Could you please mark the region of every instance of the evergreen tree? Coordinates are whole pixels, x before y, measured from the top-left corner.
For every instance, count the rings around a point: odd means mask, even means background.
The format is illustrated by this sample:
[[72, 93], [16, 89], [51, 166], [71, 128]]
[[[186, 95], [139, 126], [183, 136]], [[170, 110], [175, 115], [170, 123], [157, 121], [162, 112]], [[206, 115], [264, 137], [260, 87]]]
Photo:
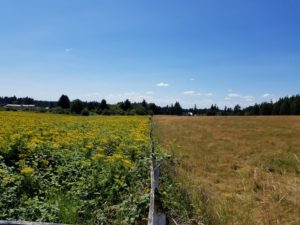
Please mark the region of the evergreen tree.
[[183, 114], [183, 110], [179, 102], [175, 102], [174, 106], [173, 107], [173, 111], [172, 109], [173, 113], [171, 114], [176, 115], [182, 115]]
[[286, 97], [283, 101], [282, 105], [281, 103], [280, 111], [280, 115], [290, 115], [290, 105], [288, 97], [287, 99]]
[[259, 115], [260, 113], [260, 106], [257, 104], [256, 104], [251, 108], [250, 113], [252, 115]]
[[217, 114], [219, 111], [219, 109], [217, 105], [211, 105], [210, 109], [208, 110], [207, 115], [212, 116], [217, 115]]
[[234, 108], [234, 114], [237, 115], [241, 115], [242, 111], [241, 107], [238, 103]]
[[64, 109], [66, 109], [70, 108], [70, 101], [67, 95], [62, 95], [59, 99], [57, 105]]
[[120, 106], [120, 108], [124, 110], [125, 111], [129, 111], [127, 110], [131, 109], [131, 103], [127, 98], [124, 103], [123, 101]]
[[272, 116], [273, 115], [280, 115], [280, 111], [281, 105], [280, 101], [277, 101], [277, 102], [273, 104]]
[[107, 103], [105, 99], [103, 99], [100, 104], [99, 107], [101, 110], [108, 109], [108, 107]]
[[71, 107], [71, 112], [78, 114], [80, 114], [82, 111], [84, 107], [84, 105], [82, 101], [78, 99], [77, 99], [73, 101], [72, 100]]
[[265, 102], [261, 104], [260, 107], [259, 114], [262, 115], [272, 115], [273, 107], [273, 105], [274, 104]]
[[141, 105], [146, 109], [148, 108], [148, 105], [145, 99], [144, 98]]
[[298, 95], [294, 97], [293, 97], [291, 101], [291, 105], [290, 107], [291, 111], [291, 115], [300, 115], [300, 96]]
[[194, 115], [198, 114], [198, 112], [197, 105], [195, 103], [193, 110], [192, 111]]

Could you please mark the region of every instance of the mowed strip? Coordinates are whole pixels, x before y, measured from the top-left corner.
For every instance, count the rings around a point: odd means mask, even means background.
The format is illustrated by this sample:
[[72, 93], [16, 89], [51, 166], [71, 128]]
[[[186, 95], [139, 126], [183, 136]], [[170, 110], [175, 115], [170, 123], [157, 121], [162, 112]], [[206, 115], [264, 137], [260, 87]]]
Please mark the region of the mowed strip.
[[174, 168], [175, 172], [174, 179], [179, 182], [182, 188], [192, 200], [195, 207], [195, 216], [206, 224], [300, 224], [300, 137], [300, 117], [186, 117], [154, 116], [156, 135], [161, 146], [170, 154], [174, 155], [178, 162]]

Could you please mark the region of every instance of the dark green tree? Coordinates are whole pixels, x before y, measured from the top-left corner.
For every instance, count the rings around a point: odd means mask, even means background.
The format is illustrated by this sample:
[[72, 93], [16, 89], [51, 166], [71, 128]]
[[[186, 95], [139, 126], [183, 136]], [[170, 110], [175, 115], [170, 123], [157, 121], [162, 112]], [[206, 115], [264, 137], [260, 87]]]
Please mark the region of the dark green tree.
[[278, 102], [274, 103], [272, 113], [272, 115], [280, 115], [280, 112], [281, 104], [278, 100]]
[[269, 103], [265, 102], [261, 104], [260, 107], [259, 114], [262, 115], [272, 115], [273, 107], [273, 103]]
[[287, 99], [286, 97], [283, 101], [282, 105], [281, 103], [280, 111], [280, 115], [290, 115], [290, 105], [288, 97]]
[[73, 101], [72, 100], [71, 107], [71, 112], [73, 113], [80, 114], [82, 111], [84, 107], [84, 105], [82, 101], [78, 99], [77, 99]]
[[292, 97], [291, 101], [291, 105], [290, 107], [291, 111], [291, 115], [300, 115], [300, 96], [298, 95], [294, 97]]
[[144, 98], [141, 104], [146, 110], [148, 107], [148, 105], [145, 99]]
[[150, 114], [159, 114], [160, 112], [159, 113], [159, 108], [153, 103], [149, 103], [148, 106]]
[[99, 114], [103, 114], [104, 110], [106, 115], [108, 112], [108, 108], [109, 108], [107, 103], [105, 99], [103, 99], [100, 103], [98, 108], [97, 109], [97, 113]]
[[139, 115], [147, 115], [147, 110], [142, 104], [138, 104], [134, 109], [134, 114]]
[[233, 110], [235, 115], [241, 115], [242, 111], [241, 107], [238, 103], [234, 108]]
[[108, 109], [108, 105], [105, 99], [103, 99], [100, 103], [99, 107], [101, 110]]
[[172, 110], [172, 114], [175, 115], [182, 115], [183, 114], [183, 110], [179, 102], [175, 102], [175, 103]]
[[129, 111], [127, 110], [131, 109], [131, 103], [127, 98], [124, 103], [123, 101], [120, 105], [120, 108], [125, 111]]
[[219, 109], [217, 105], [215, 104], [216, 105], [211, 105], [210, 109], [207, 111], [207, 115], [209, 116], [213, 116], [217, 115], [217, 114], [219, 111]]
[[88, 109], [86, 108], [85, 108], [81, 111], [81, 115], [84, 116], [89, 116], [90, 114]]
[[260, 106], [257, 104], [256, 104], [251, 108], [250, 113], [250, 115], [259, 115], [260, 113]]
[[65, 109], [71, 108], [70, 107], [70, 101], [67, 95], [62, 95], [59, 99], [57, 105], [62, 108]]

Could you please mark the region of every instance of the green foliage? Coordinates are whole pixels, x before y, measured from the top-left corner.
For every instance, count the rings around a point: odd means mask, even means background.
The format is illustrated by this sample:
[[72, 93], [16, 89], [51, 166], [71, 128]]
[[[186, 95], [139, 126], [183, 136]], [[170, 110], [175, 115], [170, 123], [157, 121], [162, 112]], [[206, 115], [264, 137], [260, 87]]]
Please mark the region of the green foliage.
[[285, 101], [281, 104], [280, 109], [280, 115], [289, 115], [290, 113], [290, 104], [288, 100], [286, 101]]
[[77, 99], [73, 101], [72, 100], [71, 107], [71, 112], [73, 113], [80, 114], [84, 108], [83, 102], [81, 100]]
[[132, 105], [130, 101], [127, 99], [126, 99], [124, 103], [123, 101], [120, 105], [120, 108], [125, 111], [129, 111], [127, 110], [131, 109]]
[[[88, 147], [86, 142], [79, 145], [72, 143], [66, 148], [53, 146], [51, 142], [46, 142], [28, 146], [30, 134], [22, 133], [7, 145], [0, 144], [0, 220], [19, 220], [53, 222], [72, 224], [139, 224], [147, 214], [149, 199], [149, 188], [150, 183], [149, 172], [149, 159], [136, 152], [132, 160], [119, 159], [115, 149], [125, 148], [123, 154], [131, 155], [130, 150], [124, 143], [133, 144], [133, 140], [120, 140], [120, 136], [106, 135], [110, 138], [102, 145], [101, 150], [97, 150], [93, 147]], [[138, 150], [148, 155], [148, 142], [144, 138], [142, 142], [137, 141], [135, 145]], [[103, 158], [96, 158], [99, 151], [103, 152]], [[82, 125], [82, 132], [88, 132], [83, 122]], [[103, 129], [104, 132], [112, 132], [108, 129]], [[112, 127], [121, 125], [116, 122]], [[131, 123], [128, 121], [128, 130]], [[44, 130], [40, 129], [41, 136]], [[65, 119], [72, 119], [75, 117], [69, 117]], [[91, 118], [83, 118], [84, 121]], [[66, 128], [71, 124], [66, 124]]]
[[183, 114], [183, 110], [179, 102], [177, 102], [174, 104], [174, 108], [172, 110], [174, 115], [182, 115]]
[[[166, 214], [167, 218], [167, 224], [173, 224], [173, 219], [179, 224], [195, 224], [188, 218], [196, 218], [196, 210], [192, 204], [188, 196], [185, 191], [180, 188], [181, 185], [177, 183], [174, 168], [177, 162], [176, 162], [175, 158], [163, 153], [159, 148], [157, 148], [156, 156], [157, 162], [161, 165], [160, 169], [159, 188], [157, 195], [156, 204], [158, 211]], [[158, 146], [156, 143], [156, 148]]]
[[[5, 178], [0, 180], [0, 219], [7, 219], [12, 218], [20, 220], [43, 221], [60, 222], [73, 224], [89, 221], [99, 224], [133, 224], [139, 219], [141, 215], [146, 215], [149, 198], [148, 194], [144, 192], [145, 186], [145, 179], [148, 175], [148, 162], [143, 160], [137, 163], [137, 167], [130, 170], [119, 163], [107, 164], [102, 161], [97, 161], [90, 164], [85, 160], [86, 156], [79, 152], [64, 154], [53, 151], [36, 153], [26, 160], [26, 165], [33, 167], [38, 173], [20, 175], [14, 167], [7, 167], [3, 156], [0, 156], [0, 175]], [[38, 163], [36, 163], [42, 160], [48, 160], [49, 166], [45, 167]]]
[[286, 154], [275, 156], [269, 159], [266, 164], [266, 170], [270, 172], [282, 174], [286, 174], [288, 172], [297, 173], [295, 174], [300, 174], [300, 162], [296, 155], [295, 154], [287, 153]]
[[89, 110], [86, 108], [85, 108], [81, 111], [81, 115], [84, 116], [89, 116], [90, 114]]
[[63, 95], [59, 98], [57, 105], [58, 106], [64, 109], [66, 109], [70, 108], [70, 101], [68, 97], [69, 96]]

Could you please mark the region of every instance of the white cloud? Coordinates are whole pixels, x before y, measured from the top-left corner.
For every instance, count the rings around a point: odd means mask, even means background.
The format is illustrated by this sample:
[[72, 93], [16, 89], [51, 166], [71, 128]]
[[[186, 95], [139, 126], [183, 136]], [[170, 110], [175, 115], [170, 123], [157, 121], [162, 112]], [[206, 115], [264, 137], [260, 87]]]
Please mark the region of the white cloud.
[[264, 98], [268, 98], [272, 97], [272, 94], [268, 93], [266, 93], [261, 96]]
[[168, 83], [160, 82], [161, 83], [157, 83], [156, 86], [161, 87], [167, 87], [170, 85]]
[[184, 95], [195, 96], [204, 96], [209, 97], [213, 96], [213, 93], [207, 92], [209, 93], [206, 93], [196, 92], [192, 90], [187, 90], [189, 91], [184, 91], [183, 93]]
[[245, 96], [235, 93], [230, 93], [225, 96], [224, 99], [226, 101], [225, 104], [226, 105], [228, 106], [229, 102], [231, 105], [239, 104], [243, 106], [245, 106], [249, 104], [253, 104], [255, 100], [255, 97], [251, 95], [245, 95]]
[[150, 95], [132, 91], [133, 92], [116, 93], [112, 93], [105, 96], [104, 96], [109, 102], [114, 103], [121, 101], [125, 101], [123, 100], [128, 99], [131, 101], [136, 102], [140, 102], [144, 99], [147, 101], [154, 101], [153, 97]]
[[67, 48], [66, 47], [65, 52], [70, 52], [74, 49], [71, 48]]
[[248, 102], [252, 102], [256, 99], [252, 96], [243, 96], [243, 99]]
[[183, 94], [188, 95], [194, 95], [195, 93], [195, 91], [184, 91]]
[[152, 91], [148, 91], [146, 92], [145, 93], [145, 94], [150, 95], [154, 94], [154, 92]]
[[229, 92], [228, 97], [241, 97], [241, 95], [236, 93], [230, 93]]
[[213, 93], [204, 93], [205, 96], [209, 96], [207, 97], [213, 96]]

